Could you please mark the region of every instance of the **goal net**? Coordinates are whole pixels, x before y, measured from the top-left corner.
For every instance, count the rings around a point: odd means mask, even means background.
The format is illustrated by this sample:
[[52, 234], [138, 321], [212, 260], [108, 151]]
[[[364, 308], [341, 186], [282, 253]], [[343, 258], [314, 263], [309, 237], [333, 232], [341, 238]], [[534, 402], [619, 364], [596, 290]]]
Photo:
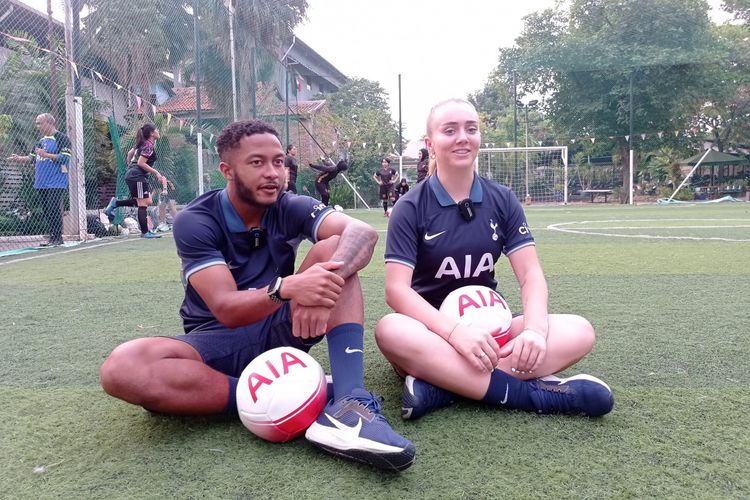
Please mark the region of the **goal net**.
[[568, 169], [567, 160], [568, 150], [566, 146], [553, 147], [482, 148], [479, 153], [478, 160], [478, 170], [479, 174], [511, 188], [522, 203], [555, 203], [568, 204]]

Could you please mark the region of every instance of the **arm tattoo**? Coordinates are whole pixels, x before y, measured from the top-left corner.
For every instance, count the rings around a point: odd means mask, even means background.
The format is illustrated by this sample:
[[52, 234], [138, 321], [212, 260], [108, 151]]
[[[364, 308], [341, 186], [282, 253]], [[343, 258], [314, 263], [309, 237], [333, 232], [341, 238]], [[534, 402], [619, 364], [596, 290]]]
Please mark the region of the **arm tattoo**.
[[370, 262], [378, 239], [378, 235], [376, 231], [368, 225], [360, 224], [349, 224], [342, 233], [336, 250], [331, 258], [332, 261], [340, 261], [345, 262], [343, 266], [334, 272], [344, 278], [347, 278], [365, 267]]

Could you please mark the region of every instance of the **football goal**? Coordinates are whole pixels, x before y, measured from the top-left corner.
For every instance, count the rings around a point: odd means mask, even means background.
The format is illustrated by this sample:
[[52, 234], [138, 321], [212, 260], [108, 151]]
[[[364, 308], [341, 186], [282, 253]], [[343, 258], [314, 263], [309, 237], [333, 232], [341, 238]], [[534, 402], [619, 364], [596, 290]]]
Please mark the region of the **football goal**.
[[477, 161], [479, 174], [511, 188], [522, 203], [551, 203], [568, 204], [568, 148], [564, 146], [550, 147], [485, 148], [480, 149]]

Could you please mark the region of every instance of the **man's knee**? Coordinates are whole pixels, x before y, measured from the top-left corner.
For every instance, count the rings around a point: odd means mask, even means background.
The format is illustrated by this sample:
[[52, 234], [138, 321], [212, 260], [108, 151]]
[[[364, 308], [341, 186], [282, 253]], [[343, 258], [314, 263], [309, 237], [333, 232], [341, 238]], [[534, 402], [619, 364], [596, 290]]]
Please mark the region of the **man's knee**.
[[340, 238], [337, 234], [315, 243], [306, 256], [305, 261], [310, 264], [329, 261], [334, 254], [338, 246]]

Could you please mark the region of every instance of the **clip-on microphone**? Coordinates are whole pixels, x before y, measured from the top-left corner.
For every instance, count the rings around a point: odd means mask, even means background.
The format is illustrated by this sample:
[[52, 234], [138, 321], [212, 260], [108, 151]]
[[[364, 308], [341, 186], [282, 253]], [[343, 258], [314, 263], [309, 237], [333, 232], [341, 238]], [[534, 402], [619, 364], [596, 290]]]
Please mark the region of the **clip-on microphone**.
[[257, 248], [265, 244], [265, 230], [259, 227], [249, 229], [248, 234], [253, 248]]
[[467, 222], [472, 220], [475, 216], [473, 202], [469, 197], [465, 199], [458, 202], [458, 208], [461, 215]]

